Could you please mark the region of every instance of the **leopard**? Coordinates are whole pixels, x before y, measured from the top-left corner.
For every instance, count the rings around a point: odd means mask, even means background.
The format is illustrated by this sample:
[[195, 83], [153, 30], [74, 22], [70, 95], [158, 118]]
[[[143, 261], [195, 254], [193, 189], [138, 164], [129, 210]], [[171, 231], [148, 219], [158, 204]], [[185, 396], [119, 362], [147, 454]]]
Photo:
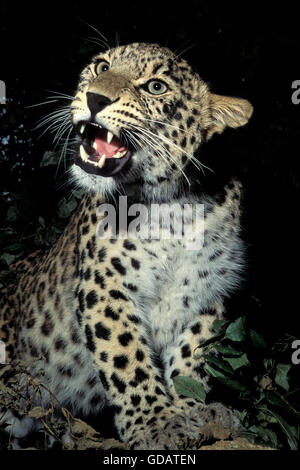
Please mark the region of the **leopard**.
[[[220, 195], [207, 194], [201, 182], [210, 169], [201, 163], [201, 148], [215, 134], [221, 134], [225, 129], [245, 126], [254, 109], [247, 99], [215, 94], [197, 72], [183, 57], [157, 44], [138, 42], [108, 49], [95, 55], [81, 73], [76, 90], [66, 113], [75, 136], [70, 180], [85, 193], [62, 234], [49, 250], [36, 252], [13, 266], [13, 282], [1, 292], [0, 339], [5, 343], [8, 362], [16, 360], [29, 361], [29, 372], [35, 377], [38, 369], [35, 359], [42, 361], [44, 382], [61, 404], [75, 415], [101, 417], [101, 412], [108, 406], [114, 410], [114, 423], [120, 440], [133, 450], [179, 449], [181, 438], [199, 439], [207, 433], [218, 439], [221, 431], [230, 436], [239, 430], [239, 421], [231, 409], [223, 403], [192, 398], [176, 392], [176, 377], [188, 377], [198, 381], [209, 396], [211, 383], [200, 346], [214, 335], [213, 322], [224, 319], [226, 299], [239, 288], [245, 267], [245, 246], [241, 234], [241, 202], [243, 189], [239, 180], [233, 178], [224, 185]], [[37, 420], [27, 416], [17, 417], [9, 409], [4, 418], [7, 428], [17, 441], [35, 429]], [[200, 224], [192, 213], [183, 215], [187, 206], [196, 208]], [[161, 210], [158, 217], [148, 218], [155, 208]]]

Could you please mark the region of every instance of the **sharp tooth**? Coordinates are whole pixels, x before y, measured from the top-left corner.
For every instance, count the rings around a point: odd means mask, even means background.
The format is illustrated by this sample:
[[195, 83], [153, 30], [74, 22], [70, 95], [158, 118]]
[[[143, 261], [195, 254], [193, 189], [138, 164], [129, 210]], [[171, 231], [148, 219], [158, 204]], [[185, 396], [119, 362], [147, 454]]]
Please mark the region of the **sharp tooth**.
[[88, 155], [85, 150], [83, 146], [84, 145], [80, 145], [80, 155], [82, 159], [82, 160], [87, 161], [88, 159]]
[[98, 167], [102, 168], [104, 166], [106, 159], [107, 158], [105, 154], [104, 155], [103, 154], [98, 162]]
[[112, 156], [114, 157], [112, 158], [117, 158], [117, 159], [122, 157], [126, 154], [127, 150], [122, 151], [124, 152], [118, 152]]
[[107, 132], [107, 142], [109, 145], [114, 136], [112, 132], [108, 131]]
[[92, 146], [97, 152], [98, 150], [97, 145], [95, 141], [94, 142]]
[[84, 131], [86, 126], [86, 123], [83, 123], [80, 128], [80, 134], [83, 134]]

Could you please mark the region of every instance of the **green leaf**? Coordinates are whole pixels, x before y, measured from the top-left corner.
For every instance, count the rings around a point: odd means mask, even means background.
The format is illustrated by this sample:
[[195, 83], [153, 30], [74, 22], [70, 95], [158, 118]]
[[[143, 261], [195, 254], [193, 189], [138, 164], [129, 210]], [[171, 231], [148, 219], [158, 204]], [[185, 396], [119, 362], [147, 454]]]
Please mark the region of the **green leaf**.
[[45, 228], [46, 227], [44, 218], [40, 216], [38, 219], [39, 223], [42, 228]]
[[276, 419], [282, 430], [286, 436], [289, 445], [291, 450], [298, 450], [297, 433], [294, 427], [289, 425], [278, 413], [273, 410], [267, 410], [266, 408], [266, 411], [272, 414]]
[[214, 330], [217, 333], [221, 333], [221, 332], [228, 323], [228, 321], [227, 320], [223, 320], [215, 319], [212, 325], [213, 332]]
[[278, 440], [276, 435], [274, 431], [258, 425], [254, 425], [249, 428], [251, 432], [264, 441], [264, 443], [269, 444], [273, 447], [276, 448], [278, 447]]
[[239, 434], [241, 436], [239, 437], [244, 437], [250, 442], [255, 444], [257, 441], [257, 432], [253, 432], [255, 431], [250, 429], [252, 428], [247, 428], [247, 430], [241, 430]]
[[272, 430], [268, 428], [265, 429], [265, 434], [267, 438], [266, 441], [266, 443], [270, 443], [270, 445], [274, 448], [278, 448], [279, 445], [278, 440], [276, 433]]
[[300, 438], [300, 426], [290, 426], [290, 427], [298, 442], [299, 442]]
[[246, 388], [245, 389], [244, 391], [240, 393], [240, 399], [245, 401], [249, 401], [252, 402], [253, 400], [253, 392], [252, 392]]
[[59, 157], [57, 153], [49, 151], [45, 151], [47, 152], [44, 152], [40, 165], [40, 167], [44, 167], [52, 165], [57, 165], [59, 161]]
[[61, 218], [65, 218], [69, 217], [77, 205], [77, 203], [75, 199], [70, 199], [68, 202], [65, 197], [60, 201], [58, 209], [58, 216]]
[[16, 256], [8, 253], [3, 253], [0, 258], [1, 261], [5, 263], [9, 266], [11, 264], [16, 260]]
[[231, 356], [238, 357], [242, 355], [243, 355], [243, 353], [242, 351], [238, 351], [231, 346], [229, 345], [225, 346], [221, 345], [217, 345], [216, 344], [215, 349], [224, 356]]
[[269, 403], [275, 406], [286, 408], [286, 403], [282, 400], [279, 394], [274, 391], [264, 390], [263, 394], [262, 392], [262, 397]]
[[254, 346], [254, 347], [259, 348], [264, 348], [266, 347], [266, 343], [262, 335], [251, 329], [250, 331], [250, 335], [252, 342]]
[[9, 207], [9, 209], [7, 211], [6, 221], [9, 222], [16, 222], [18, 219], [20, 215], [19, 211], [16, 206], [11, 206], [13, 207]]
[[5, 247], [5, 251], [6, 251], [12, 254], [15, 254], [19, 252], [22, 252], [22, 245], [19, 244], [19, 243], [15, 243]]
[[263, 398], [268, 402], [274, 406], [280, 407], [285, 409], [290, 413], [298, 417], [299, 419], [300, 415], [300, 411], [298, 411], [282, 396], [278, 393], [279, 392], [273, 391], [265, 390], [262, 395]]
[[192, 398], [199, 400], [203, 403], [205, 403], [206, 395], [205, 391], [201, 383], [197, 381], [190, 377], [180, 376], [176, 376], [173, 380], [176, 391], [178, 395], [183, 395], [187, 397]]
[[222, 373], [211, 366], [207, 364], [206, 363], [205, 368], [205, 369], [211, 376], [215, 378], [223, 384], [229, 387], [239, 391], [245, 391], [246, 387], [242, 384], [237, 381], [237, 380], [230, 378]]
[[209, 356], [205, 356], [206, 363], [211, 364], [215, 367], [220, 369], [230, 375], [233, 375], [233, 370], [223, 359], [208, 355]]
[[61, 234], [63, 232], [63, 228], [62, 228], [58, 226], [53, 225], [53, 230], [55, 234]]
[[211, 366], [206, 363], [204, 367], [205, 369], [212, 377], [217, 378], [226, 378], [227, 376], [223, 373], [218, 370], [217, 370]]
[[289, 391], [289, 379], [288, 375], [292, 366], [289, 364], [278, 363], [276, 367], [275, 383], [283, 388], [287, 391]]
[[240, 317], [228, 326], [225, 333], [225, 338], [227, 338], [233, 341], [240, 342], [245, 340], [246, 336], [246, 330], [245, 325], [246, 321], [245, 317]]
[[237, 416], [241, 423], [244, 423], [245, 418], [247, 417], [248, 412], [246, 409], [242, 411], [236, 410], [235, 409], [234, 414]]
[[245, 353], [241, 355], [243, 356], [229, 358], [224, 357], [224, 360], [227, 361], [234, 370], [238, 369], [242, 367], [250, 364], [246, 354]]
[[271, 413], [266, 413], [265, 411], [261, 410], [260, 410], [257, 415], [257, 418], [259, 421], [260, 422], [272, 423], [273, 424], [277, 422], [276, 418], [273, 418], [275, 417], [269, 414]]
[[195, 349], [204, 348], [205, 348], [210, 345], [214, 343], [219, 341], [222, 337], [224, 335], [218, 335], [213, 337], [206, 340], [205, 340], [199, 344], [199, 346]]

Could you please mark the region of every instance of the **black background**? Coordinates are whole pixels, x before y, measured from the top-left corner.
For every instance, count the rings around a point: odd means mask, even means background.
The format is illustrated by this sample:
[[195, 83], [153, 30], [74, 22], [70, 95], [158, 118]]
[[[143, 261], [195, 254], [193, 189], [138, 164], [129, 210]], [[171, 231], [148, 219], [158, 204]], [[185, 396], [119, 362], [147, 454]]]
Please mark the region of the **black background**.
[[[263, 11], [263, 4], [216, 2], [194, 0], [175, 3], [158, 1], [117, 3], [106, 1], [92, 2], [75, 0], [71, 3], [45, 1], [18, 3], [6, 0], [0, 2], [1, 30], [1, 46], [0, 79], [6, 81], [7, 97], [12, 100], [9, 108], [13, 116], [5, 130], [6, 135], [23, 122], [25, 126], [24, 135], [25, 142], [10, 143], [3, 151], [8, 152], [10, 163], [4, 162], [0, 168], [1, 191], [25, 192], [38, 214], [48, 211], [57, 198], [54, 181], [39, 168], [39, 162], [44, 151], [51, 150], [51, 136], [38, 137], [37, 133], [31, 130], [46, 111], [40, 107], [27, 109], [28, 105], [44, 101], [49, 89], [72, 94], [75, 88], [79, 72], [93, 54], [99, 51], [99, 47], [86, 41], [86, 37], [97, 36], [82, 20], [99, 29], [113, 46], [119, 34], [121, 44], [138, 41], [158, 42], [180, 52], [191, 46], [183, 55], [210, 84], [213, 92], [246, 98], [254, 105], [255, 112], [248, 126], [242, 129], [227, 131], [210, 142], [203, 150], [203, 160], [220, 164], [225, 172], [232, 164], [243, 180], [245, 188], [243, 235], [248, 245], [248, 273], [242, 294], [235, 307], [239, 314], [248, 313], [256, 324], [272, 335], [287, 332], [297, 336], [297, 320], [299, 316], [299, 228], [299, 153], [300, 105], [294, 105], [291, 100], [293, 81], [299, 79], [300, 38], [299, 32], [300, 18], [294, 4], [268, 7]], [[24, 166], [15, 170], [11, 165], [18, 149], [23, 152]]]

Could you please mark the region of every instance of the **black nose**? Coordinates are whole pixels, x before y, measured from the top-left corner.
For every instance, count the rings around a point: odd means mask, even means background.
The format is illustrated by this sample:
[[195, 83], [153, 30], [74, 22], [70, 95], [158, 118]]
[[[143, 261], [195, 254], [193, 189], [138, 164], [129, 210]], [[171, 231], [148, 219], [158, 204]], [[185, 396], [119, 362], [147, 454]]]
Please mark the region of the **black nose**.
[[101, 111], [108, 105], [112, 103], [112, 101], [107, 97], [103, 95], [97, 94], [98, 93], [87, 92], [87, 103], [89, 108], [91, 112], [91, 116], [93, 119], [95, 115]]

